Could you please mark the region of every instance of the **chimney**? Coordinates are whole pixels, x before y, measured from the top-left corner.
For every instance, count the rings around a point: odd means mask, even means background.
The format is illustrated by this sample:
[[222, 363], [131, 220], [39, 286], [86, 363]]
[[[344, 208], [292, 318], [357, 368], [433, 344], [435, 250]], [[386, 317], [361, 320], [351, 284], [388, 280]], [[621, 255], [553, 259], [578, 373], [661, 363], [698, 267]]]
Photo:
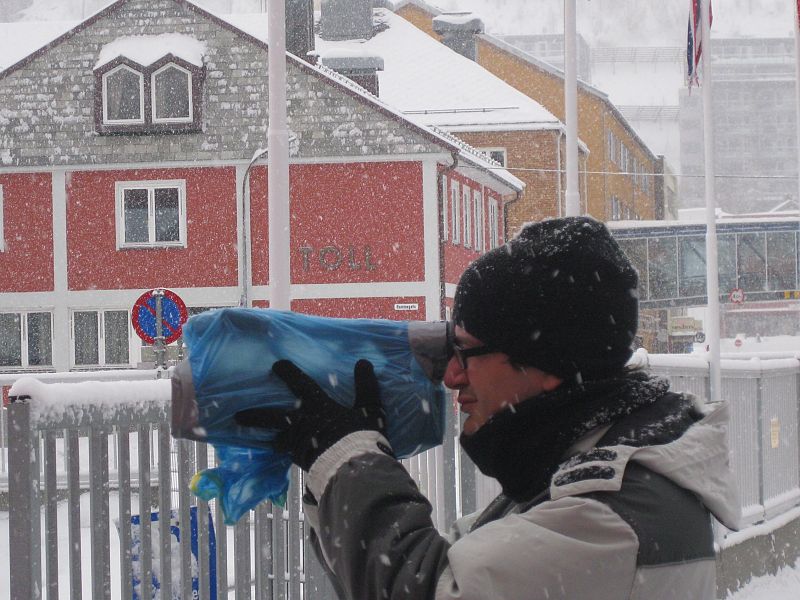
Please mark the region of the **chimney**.
[[471, 12], [454, 12], [441, 14], [433, 19], [433, 30], [442, 37], [442, 42], [448, 47], [471, 60], [475, 61], [477, 57], [476, 35], [484, 32], [484, 22]]
[[285, 0], [286, 51], [312, 63], [314, 58], [309, 57], [309, 53], [315, 51], [314, 24], [314, 0]]
[[379, 85], [377, 72], [384, 70], [384, 61], [382, 57], [361, 52], [346, 52], [339, 49], [320, 56], [320, 62], [325, 66], [350, 79], [364, 88], [375, 96], [379, 96]]
[[320, 38], [327, 40], [370, 39], [373, 35], [373, 0], [321, 0], [321, 25]]

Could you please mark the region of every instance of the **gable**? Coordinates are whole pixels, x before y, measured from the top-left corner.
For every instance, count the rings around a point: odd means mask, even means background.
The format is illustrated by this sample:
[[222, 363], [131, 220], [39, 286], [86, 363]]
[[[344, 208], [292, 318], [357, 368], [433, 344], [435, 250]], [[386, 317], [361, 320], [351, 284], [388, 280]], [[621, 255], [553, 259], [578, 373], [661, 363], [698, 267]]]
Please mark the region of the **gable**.
[[[0, 166], [33, 166], [178, 161], [250, 160], [256, 150], [266, 147], [268, 111], [267, 46], [187, 2], [179, 0], [120, 0], [0, 75]], [[95, 70], [103, 50], [119, 39], [145, 35], [156, 36], [164, 34], [190, 35], [206, 48], [203, 58], [202, 118], [200, 130], [178, 135], [167, 132], [98, 132], [95, 121], [97, 112]], [[295, 60], [287, 60], [288, 127], [297, 139], [297, 155], [304, 158], [432, 153], [451, 149], [430, 133], [404, 121], [358, 93]]]

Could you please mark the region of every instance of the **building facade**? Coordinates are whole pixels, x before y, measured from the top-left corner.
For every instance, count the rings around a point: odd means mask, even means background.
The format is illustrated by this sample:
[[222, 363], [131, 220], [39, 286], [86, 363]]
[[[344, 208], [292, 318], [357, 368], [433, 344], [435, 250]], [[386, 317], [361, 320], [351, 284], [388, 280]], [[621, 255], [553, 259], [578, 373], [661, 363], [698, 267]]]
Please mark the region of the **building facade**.
[[[185, 301], [191, 313], [222, 306], [269, 306], [266, 134], [268, 109], [267, 44], [185, 0], [119, 0], [0, 73], [0, 371], [55, 370], [133, 367], [148, 360], [149, 352], [132, 332], [131, 309], [136, 299], [149, 288], [169, 288]], [[441, 319], [458, 275], [483, 247], [504, 242], [502, 219], [493, 218], [524, 188], [521, 182], [458, 140], [413, 123], [347, 79], [287, 54], [287, 103], [291, 145], [290, 169], [292, 309], [330, 316]], [[444, 219], [441, 194], [456, 187], [472, 209]], [[484, 244], [453, 245], [442, 231], [456, 226]]]
[[[601, 220], [653, 219], [663, 212], [663, 200], [657, 197], [652, 174], [657, 173], [658, 159], [603, 92], [583, 82], [578, 83], [578, 135], [586, 147], [588, 156], [581, 177], [585, 182], [586, 190], [582, 195], [586, 212]], [[497, 37], [483, 33], [475, 33], [475, 62], [538, 102], [564, 122], [564, 76], [562, 71]], [[396, 3], [396, 12], [433, 37], [440, 39], [434, 30], [433, 19], [445, 17], [441, 12], [420, 0]]]
[[[712, 105], [715, 149], [716, 203], [724, 211], [736, 214], [798, 209], [797, 109], [797, 100], [795, 87], [794, 42], [792, 38], [732, 39], [715, 39], [712, 46], [713, 66]], [[683, 92], [680, 98], [681, 173], [688, 176], [681, 181], [681, 194], [685, 207], [704, 205], [704, 162], [702, 94]]]
[[[344, 0], [338, 6], [348, 7], [356, 14], [367, 12], [369, 17], [353, 18], [349, 22], [373, 22], [373, 32], [354, 31], [329, 25], [321, 28], [316, 47], [321, 63], [340, 69], [345, 56], [355, 57], [348, 60], [378, 60], [382, 69], [376, 73], [376, 94], [410, 118], [448, 132], [483, 151], [501, 167], [506, 167], [525, 183], [525, 189], [509, 207], [505, 217], [510, 235], [514, 233], [522, 223], [564, 213], [565, 175], [560, 168], [565, 162], [565, 128], [563, 123], [541, 105], [461, 53], [432, 38], [398, 15], [386, 9], [374, 9], [367, 3]], [[587, 163], [586, 146], [581, 143], [579, 153], [582, 164]], [[472, 239], [462, 236], [457, 243], [471, 245]], [[322, 24], [329, 22], [323, 10]]]

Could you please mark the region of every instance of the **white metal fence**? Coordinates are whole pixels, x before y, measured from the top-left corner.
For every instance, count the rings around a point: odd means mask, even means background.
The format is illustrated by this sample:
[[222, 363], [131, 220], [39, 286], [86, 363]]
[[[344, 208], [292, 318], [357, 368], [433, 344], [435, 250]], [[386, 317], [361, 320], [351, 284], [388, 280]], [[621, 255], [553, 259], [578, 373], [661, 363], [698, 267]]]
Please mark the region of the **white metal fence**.
[[[187, 490], [192, 473], [216, 462], [213, 452], [207, 445], [171, 440], [168, 429], [168, 382], [132, 381], [97, 388], [102, 396], [79, 398], [78, 383], [59, 383], [47, 388], [50, 404], [17, 399], [6, 410], [8, 433], [0, 442], [7, 442], [10, 569], [10, 593], [12, 599], [144, 598], [326, 599], [335, 597], [305, 539], [300, 501], [301, 480], [295, 472], [285, 508], [263, 503], [233, 527], [224, 527], [218, 503], [198, 502]], [[795, 358], [723, 360], [723, 398], [731, 404], [731, 460], [739, 484], [746, 524], [759, 523], [800, 504], [800, 451], [798, 425], [800, 361]], [[484, 506], [498, 491], [497, 484], [477, 473], [458, 447], [459, 418], [449, 410], [444, 445], [403, 462], [433, 504], [435, 524], [443, 531], [455, 518]], [[636, 359], [652, 372], [669, 378], [674, 389], [706, 396], [709, 365], [700, 357], [647, 354], [640, 352]], [[144, 596], [142, 582], [152, 582], [153, 594]], [[147, 515], [134, 527], [135, 515]], [[153, 383], [164, 387], [154, 393]]]
[[[798, 382], [800, 375], [800, 360], [796, 358], [774, 358], [764, 359], [754, 356], [747, 359], [725, 359], [721, 361], [722, 383], [721, 398], [730, 404], [730, 435], [731, 461], [739, 488], [744, 525], [749, 525], [773, 518], [800, 503], [800, 444], [798, 438], [798, 424], [800, 420], [800, 400]], [[673, 390], [690, 392], [700, 397], [706, 397], [709, 384], [708, 365], [702, 357], [667, 355], [647, 355], [643, 353], [639, 355], [651, 373], [669, 378]]]

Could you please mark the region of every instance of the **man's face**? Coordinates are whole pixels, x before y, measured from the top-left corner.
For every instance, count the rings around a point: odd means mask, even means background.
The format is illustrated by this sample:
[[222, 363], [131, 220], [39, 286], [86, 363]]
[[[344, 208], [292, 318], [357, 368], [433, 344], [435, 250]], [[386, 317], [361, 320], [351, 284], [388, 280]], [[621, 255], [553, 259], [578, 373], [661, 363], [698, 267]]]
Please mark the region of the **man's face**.
[[[563, 381], [556, 376], [532, 367], [518, 367], [511, 364], [508, 355], [500, 352], [492, 352], [470, 357], [466, 360], [466, 368], [462, 367], [457, 357], [453, 356], [449, 361], [444, 377], [444, 382], [447, 387], [458, 391], [457, 400], [463, 413], [469, 415], [463, 426], [463, 434], [472, 435], [496, 413], [504, 408], [547, 391], [555, 389]], [[480, 347], [484, 344], [461, 327], [455, 326], [455, 344], [463, 349]]]

